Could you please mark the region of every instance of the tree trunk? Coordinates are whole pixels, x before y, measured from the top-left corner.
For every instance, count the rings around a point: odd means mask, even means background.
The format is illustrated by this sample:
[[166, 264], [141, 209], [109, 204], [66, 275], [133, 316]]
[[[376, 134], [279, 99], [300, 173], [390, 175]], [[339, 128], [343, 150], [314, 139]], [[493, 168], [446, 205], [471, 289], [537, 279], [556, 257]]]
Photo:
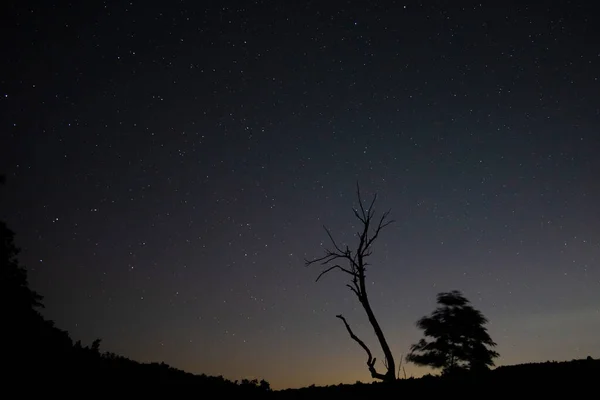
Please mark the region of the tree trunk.
[[361, 274], [359, 281], [362, 294], [360, 301], [367, 314], [369, 321], [373, 328], [381, 347], [385, 357], [387, 365], [387, 369], [384, 381], [392, 381], [396, 379], [395, 372], [395, 363], [393, 355], [388, 345], [383, 332], [373, 312], [368, 299], [365, 282], [364, 274]]

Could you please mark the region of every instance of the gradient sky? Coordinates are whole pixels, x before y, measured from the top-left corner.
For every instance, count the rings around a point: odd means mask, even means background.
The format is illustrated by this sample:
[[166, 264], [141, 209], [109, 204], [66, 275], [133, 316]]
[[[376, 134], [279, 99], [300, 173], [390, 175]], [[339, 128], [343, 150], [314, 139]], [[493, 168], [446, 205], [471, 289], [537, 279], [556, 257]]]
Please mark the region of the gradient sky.
[[[0, 201], [0, 216], [15, 231], [32, 287], [45, 296], [45, 315], [85, 344], [102, 337], [102, 348], [140, 361], [162, 361], [191, 372], [225, 376], [230, 379], [262, 377], [278, 388], [370, 381], [364, 354], [334, 315], [343, 313], [357, 334], [383, 359], [363, 310], [346, 286], [345, 276], [331, 273], [315, 284], [319, 269], [305, 267], [303, 259], [320, 256], [327, 241], [324, 223], [341, 242], [355, 243], [355, 183], [359, 180], [366, 199], [378, 192], [378, 210], [391, 209], [396, 223], [385, 229], [376, 244], [368, 277], [371, 302], [398, 359], [422, 336], [414, 322], [434, 309], [436, 293], [458, 288], [490, 319], [489, 330], [501, 356], [497, 365], [600, 356], [600, 24], [594, 20], [593, 2], [553, 1], [551, 7], [508, 1], [441, 6], [442, 2], [132, 1], [72, 2], [71, 6], [53, 6], [48, 2], [12, 1], [0, 11], [3, 29], [0, 74], [0, 170], [8, 176]], [[406, 365], [407, 375], [420, 376], [429, 370]]]

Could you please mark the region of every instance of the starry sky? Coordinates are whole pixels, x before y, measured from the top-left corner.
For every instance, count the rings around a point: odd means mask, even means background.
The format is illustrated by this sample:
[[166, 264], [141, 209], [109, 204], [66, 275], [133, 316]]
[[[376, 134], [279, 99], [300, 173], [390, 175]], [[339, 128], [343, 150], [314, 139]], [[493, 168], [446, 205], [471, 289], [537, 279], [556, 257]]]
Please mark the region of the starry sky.
[[[277, 388], [370, 381], [364, 354], [335, 316], [341, 313], [381, 360], [382, 354], [362, 309], [339, 274], [329, 274], [316, 283], [318, 267], [305, 268], [304, 259], [322, 256], [327, 240], [324, 223], [340, 243], [356, 244], [355, 185], [358, 180], [366, 200], [378, 192], [377, 211], [390, 210], [395, 223], [387, 227], [376, 242], [367, 279], [371, 303], [398, 360], [421, 335], [415, 320], [433, 311], [437, 292], [458, 289], [491, 320], [487, 329], [498, 344], [498, 365], [600, 356], [600, 122], [600, 29], [589, 1], [555, 1], [549, 6], [516, 1], [491, 2], [359, 1], [146, 1], [58, 2], [10, 1], [3, 4], [0, 79], [0, 170], [8, 177], [0, 197], [0, 215], [15, 232], [33, 288], [45, 296], [45, 315], [85, 344], [102, 337], [102, 348], [140, 361], [162, 361], [190, 372], [224, 376], [229, 379], [264, 378]], [[406, 364], [407, 376], [418, 376], [431, 371]]]

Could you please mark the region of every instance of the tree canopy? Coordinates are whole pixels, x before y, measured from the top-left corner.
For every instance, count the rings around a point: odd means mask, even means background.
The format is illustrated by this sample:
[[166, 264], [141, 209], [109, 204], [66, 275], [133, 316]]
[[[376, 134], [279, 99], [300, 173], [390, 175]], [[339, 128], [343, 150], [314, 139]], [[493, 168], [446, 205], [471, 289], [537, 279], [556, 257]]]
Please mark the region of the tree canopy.
[[496, 346], [484, 326], [488, 321], [482, 313], [471, 306], [469, 300], [464, 297], [460, 291], [450, 291], [437, 294], [437, 301], [439, 305], [433, 313], [418, 320], [417, 327], [422, 330], [426, 338], [431, 338], [431, 340], [423, 339], [411, 346], [411, 352], [406, 356], [407, 361], [418, 365], [427, 366], [442, 370], [446, 374], [458, 370], [482, 371], [494, 365], [493, 359], [498, 357], [498, 353], [490, 349]]
[[29, 288], [26, 269], [19, 264], [17, 257], [20, 250], [14, 243], [14, 232], [8, 228], [4, 221], [0, 221], [0, 258], [3, 287], [5, 292], [13, 303], [11, 309], [16, 311], [14, 307], [21, 308], [19, 312], [26, 310], [31, 311], [43, 307], [42, 301], [43, 297], [33, 290]]

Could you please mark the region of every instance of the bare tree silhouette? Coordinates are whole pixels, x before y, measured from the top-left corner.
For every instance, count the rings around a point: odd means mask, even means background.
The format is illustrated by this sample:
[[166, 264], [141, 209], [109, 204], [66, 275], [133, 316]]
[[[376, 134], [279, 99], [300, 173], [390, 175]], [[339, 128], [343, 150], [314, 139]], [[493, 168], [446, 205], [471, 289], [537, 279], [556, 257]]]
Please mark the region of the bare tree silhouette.
[[[357, 342], [367, 353], [367, 367], [373, 378], [388, 381], [395, 380], [395, 361], [382, 329], [370, 305], [365, 282], [366, 270], [370, 264], [365, 260], [372, 254], [372, 245], [379, 236], [381, 230], [394, 221], [388, 219], [389, 211], [383, 213], [378, 220], [374, 220], [375, 212], [374, 207], [377, 197], [376, 193], [366, 209], [363, 204], [359, 185], [357, 182], [357, 193], [359, 208], [353, 208], [355, 217], [361, 222], [362, 228], [357, 234], [360, 243], [352, 250], [348, 245], [344, 248], [340, 247], [327, 227], [323, 226], [332, 244], [333, 249], [326, 249], [324, 256], [306, 261], [307, 266], [318, 264], [325, 268], [318, 276], [316, 281], [329, 272], [334, 270], [338, 270], [350, 276], [350, 282], [346, 285], [356, 296], [366, 313], [369, 321], [375, 333], [385, 357], [384, 365], [387, 369], [385, 373], [378, 372], [375, 367], [376, 359], [367, 345], [359, 338], [353, 332], [345, 318], [341, 315], [335, 316], [342, 320], [351, 338]], [[342, 266], [336, 262], [341, 261], [347, 265]]]

